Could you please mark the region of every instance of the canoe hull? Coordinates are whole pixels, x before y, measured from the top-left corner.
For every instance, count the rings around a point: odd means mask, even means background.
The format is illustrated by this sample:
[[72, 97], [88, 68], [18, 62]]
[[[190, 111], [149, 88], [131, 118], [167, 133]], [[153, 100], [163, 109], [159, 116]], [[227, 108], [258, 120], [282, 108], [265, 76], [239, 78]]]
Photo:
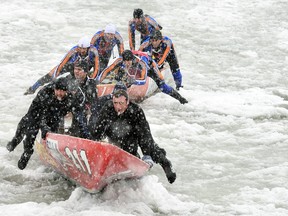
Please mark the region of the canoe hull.
[[103, 142], [98, 142], [60, 134], [48, 133], [46, 140], [41, 140], [40, 142], [36, 142], [36, 150], [41, 161], [80, 186], [87, 191], [91, 193], [96, 193], [100, 191], [108, 184], [116, 180], [131, 178], [138, 178], [144, 175], [148, 171], [149, 167], [145, 162], [134, 156], [111, 144]]

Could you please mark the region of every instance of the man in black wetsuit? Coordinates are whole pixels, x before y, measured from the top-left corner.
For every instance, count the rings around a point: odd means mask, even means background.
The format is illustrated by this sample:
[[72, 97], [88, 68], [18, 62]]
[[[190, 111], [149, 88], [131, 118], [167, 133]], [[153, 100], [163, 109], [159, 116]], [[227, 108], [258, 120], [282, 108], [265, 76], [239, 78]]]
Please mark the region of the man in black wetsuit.
[[[86, 60], [80, 59], [78, 59], [74, 64], [74, 76], [69, 75], [67, 76], [69, 80], [69, 87], [75, 98], [79, 101], [80, 105], [84, 108], [85, 114], [85, 121], [87, 124], [87, 117], [90, 112], [91, 108], [91, 107], [95, 106], [93, 104], [97, 102], [97, 93], [96, 80], [92, 79], [88, 76], [89, 68], [89, 64]], [[76, 120], [77, 116], [73, 115], [72, 122], [71, 126], [68, 132], [70, 135], [77, 136], [77, 137], [81, 136], [81, 130], [79, 130], [79, 124], [78, 126], [79, 121]]]
[[165, 173], [168, 180], [171, 184], [175, 181], [177, 173], [173, 172], [171, 162], [166, 157], [166, 152], [156, 144], [152, 136], [149, 125], [147, 121], [144, 113], [141, 107], [136, 104], [129, 101], [127, 91], [120, 89], [113, 93], [112, 99], [107, 102], [101, 110], [98, 116], [98, 120], [93, 128], [90, 132], [93, 140], [101, 140], [106, 137], [108, 137], [109, 142], [116, 145], [126, 151], [133, 155], [138, 156], [137, 150], [139, 145], [143, 154], [144, 161], [150, 162], [148, 158], [161, 165]]
[[84, 119], [83, 108], [80, 104], [68, 90], [68, 83], [67, 78], [61, 78], [58, 79], [54, 82], [42, 88], [32, 102], [27, 113], [21, 120], [18, 125], [15, 135], [12, 140], [8, 143], [6, 147], [9, 152], [13, 151], [22, 140], [26, 136], [23, 142], [24, 146], [24, 152], [18, 162], [18, 168], [22, 170], [26, 167], [30, 158], [34, 151], [33, 146], [34, 146], [34, 142], [38, 133], [39, 129], [41, 129], [41, 136], [45, 140], [47, 132], [57, 132], [61, 120], [68, 112], [72, 112], [78, 118], [76, 118], [81, 129], [81, 137], [85, 138], [89, 138], [89, 132], [85, 123]]
[[119, 83], [116, 83], [112, 93], [110, 94], [104, 95], [98, 98], [97, 99], [92, 105], [91, 108], [91, 115], [89, 119], [89, 124], [88, 124], [90, 132], [91, 131], [95, 130], [97, 120], [100, 112], [103, 107], [106, 103], [108, 101], [112, 100], [113, 95], [116, 91], [121, 89], [127, 91], [127, 87], [121, 82], [117, 82]]

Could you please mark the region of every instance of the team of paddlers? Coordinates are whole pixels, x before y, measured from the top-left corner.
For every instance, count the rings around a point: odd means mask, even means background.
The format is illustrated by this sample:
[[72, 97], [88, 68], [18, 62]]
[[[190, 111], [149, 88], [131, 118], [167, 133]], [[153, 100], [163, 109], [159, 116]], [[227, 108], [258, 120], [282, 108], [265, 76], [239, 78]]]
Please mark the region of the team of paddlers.
[[[24, 169], [34, 151], [34, 143], [39, 130], [41, 130], [41, 138], [45, 140], [48, 132], [59, 133], [64, 118], [68, 113], [72, 113], [72, 125], [66, 133], [70, 135], [93, 140], [102, 140], [107, 138], [109, 142], [138, 157], [138, 147], [140, 147], [143, 156], [143, 160], [152, 166], [154, 162], [161, 165], [169, 182], [174, 183], [177, 174], [173, 171], [171, 163], [166, 156], [166, 151], [155, 143], [143, 110], [139, 105], [129, 100], [127, 89], [132, 85], [141, 85], [145, 84], [147, 76], [154, 80], [160, 90], [176, 99], [182, 104], [189, 103], [178, 91], [182, 86], [182, 76], [174, 47], [171, 39], [161, 33], [162, 27], [150, 15], [144, 15], [142, 9], [135, 9], [133, 13], [133, 19], [129, 21], [128, 30], [130, 49], [124, 49], [123, 39], [113, 24], [108, 24], [103, 30], [96, 32], [92, 39], [83, 36], [76, 46], [72, 47], [59, 64], [48, 73], [42, 77], [23, 94], [34, 94], [38, 88], [44, 85], [38, 92], [26, 114], [19, 123], [14, 137], [7, 145], [8, 152], [12, 152], [23, 139], [24, 151], [18, 163], [19, 169]], [[112, 93], [101, 97], [97, 96], [97, 85], [103, 82], [107, 76], [113, 72], [116, 84]], [[166, 83], [161, 72], [165, 62], [169, 65], [174, 79], [176, 90]], [[113, 49], [117, 45], [119, 57], [109, 65], [110, 58], [113, 54]], [[140, 32], [140, 48], [135, 50], [135, 31]]]

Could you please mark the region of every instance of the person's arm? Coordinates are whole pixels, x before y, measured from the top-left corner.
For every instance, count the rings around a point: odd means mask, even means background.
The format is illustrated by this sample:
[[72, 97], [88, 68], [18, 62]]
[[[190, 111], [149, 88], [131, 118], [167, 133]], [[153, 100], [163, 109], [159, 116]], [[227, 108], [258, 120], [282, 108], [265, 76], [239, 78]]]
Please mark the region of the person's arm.
[[154, 141], [151, 133], [149, 124], [144, 113], [143, 109], [138, 106], [136, 113], [135, 111], [136, 122], [136, 127], [135, 127], [138, 137], [139, 145], [144, 156], [145, 155], [151, 155], [151, 146], [154, 145]]
[[162, 28], [162, 27], [155, 19], [148, 15], [145, 15], [145, 18], [147, 22], [155, 28], [155, 30], [161, 30]]
[[124, 51], [124, 44], [122, 36], [117, 32], [116, 31], [115, 35], [117, 43], [119, 57], [122, 56], [122, 52]]
[[153, 59], [151, 62], [151, 66], [153, 69], [155, 74], [156, 73], [162, 81], [163, 79], [164, 81], [164, 76], [160, 71], [157, 64]]
[[135, 84], [140, 85], [144, 85], [146, 83], [147, 71], [147, 66], [145, 62], [141, 60], [140, 59], [137, 66], [139, 69], [137, 71], [137, 75], [135, 77]]
[[163, 53], [163, 55], [161, 59], [159, 60], [157, 64], [160, 66], [163, 64], [167, 57], [170, 51], [172, 46], [172, 42], [171, 40], [166, 38], [165, 36], [164, 39], [163, 37], [161, 44], [162, 42], [165, 46], [166, 47]]
[[52, 91], [53, 93], [54, 89], [50, 87], [53, 86], [51, 84], [49, 88], [46, 87], [39, 91], [37, 95], [33, 101], [30, 108], [29, 107], [29, 112], [33, 113], [33, 115], [38, 115], [39, 121], [40, 122], [41, 136], [42, 139], [46, 139], [46, 134], [52, 129], [48, 126], [47, 121], [48, 123], [47, 117], [48, 119], [48, 104], [50, 104], [53, 96]]
[[129, 20], [128, 30], [128, 34], [129, 44], [130, 50], [135, 50], [135, 24], [132, 19], [130, 22]]
[[94, 68], [93, 72], [89, 77], [93, 79], [94, 79], [98, 76], [99, 68], [99, 55], [97, 50], [95, 46], [90, 46], [89, 51], [90, 52], [92, 53], [92, 57], [94, 58], [93, 60], [94, 64], [93, 68]]
[[90, 129], [91, 139], [99, 141], [103, 139], [105, 136], [106, 128], [108, 125], [109, 119], [110, 117], [109, 112], [109, 108], [110, 110], [112, 105], [113, 107], [113, 103], [111, 106], [112, 100], [111, 103], [108, 102], [104, 105], [99, 114], [97, 120], [93, 126], [90, 126]]
[[87, 124], [87, 120], [86, 118], [84, 104], [80, 102], [83, 101], [83, 98], [78, 95], [78, 97], [72, 96], [71, 95], [71, 100], [73, 100], [72, 105], [72, 111], [74, 121], [75, 119], [75, 124], [78, 125], [80, 131], [80, 137], [88, 139], [89, 137], [90, 139], [90, 135]]
[[103, 30], [99, 30], [101, 31], [97, 31], [92, 38], [90, 42], [90, 45], [92, 45], [96, 47], [97, 47], [97, 40], [101, 37], [101, 33], [103, 36]]
[[111, 65], [104, 69], [98, 77], [97, 79], [99, 82], [100, 83], [104, 80], [109, 73], [119, 67], [120, 67], [120, 66], [122, 62], [122, 57], [120, 57], [116, 59]]
[[112, 99], [112, 94], [108, 94], [100, 97], [96, 99], [94, 103], [92, 104], [91, 109], [91, 115], [89, 119], [89, 124], [88, 124], [90, 132], [92, 130], [95, 130], [96, 126], [96, 124], [99, 114], [101, 110], [104, 106], [106, 102]]
[[64, 66], [77, 51], [77, 46], [76, 46], [72, 48], [64, 57], [61, 61], [59, 65], [56, 68], [53, 74], [53, 78], [55, 78], [59, 76], [59, 74]]
[[149, 51], [149, 53], [151, 49], [149, 49], [150, 47], [150, 41], [149, 40], [144, 42], [143, 42], [140, 46], [138, 50], [138, 51], [142, 51], [146, 52]]
[[96, 84], [97, 86], [96, 80], [88, 78], [87, 79], [85, 85], [86, 86], [85, 91], [86, 101], [89, 105], [90, 106], [96, 102], [98, 97], [97, 96], [97, 89]]

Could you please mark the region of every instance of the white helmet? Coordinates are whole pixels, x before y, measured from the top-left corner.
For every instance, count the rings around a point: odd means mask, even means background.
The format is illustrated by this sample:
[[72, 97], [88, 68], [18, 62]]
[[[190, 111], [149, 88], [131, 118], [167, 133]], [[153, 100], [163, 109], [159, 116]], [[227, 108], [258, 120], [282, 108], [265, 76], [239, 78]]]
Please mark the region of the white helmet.
[[104, 32], [104, 33], [108, 33], [115, 34], [116, 32], [116, 28], [113, 24], [109, 24], [107, 25], [106, 26]]
[[78, 42], [78, 46], [82, 48], [86, 48], [90, 47], [90, 39], [86, 36], [82, 37]]

